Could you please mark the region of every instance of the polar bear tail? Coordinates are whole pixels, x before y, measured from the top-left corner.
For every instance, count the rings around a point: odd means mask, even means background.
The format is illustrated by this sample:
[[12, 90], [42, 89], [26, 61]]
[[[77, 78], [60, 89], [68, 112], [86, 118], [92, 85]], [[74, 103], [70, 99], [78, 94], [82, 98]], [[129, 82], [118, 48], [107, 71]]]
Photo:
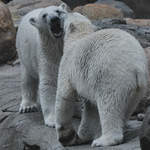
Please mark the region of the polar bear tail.
[[137, 81], [137, 89], [139, 93], [140, 98], [142, 98], [146, 95], [148, 88], [149, 79], [149, 75], [148, 71], [144, 71], [146, 72], [138, 72], [136, 77]]

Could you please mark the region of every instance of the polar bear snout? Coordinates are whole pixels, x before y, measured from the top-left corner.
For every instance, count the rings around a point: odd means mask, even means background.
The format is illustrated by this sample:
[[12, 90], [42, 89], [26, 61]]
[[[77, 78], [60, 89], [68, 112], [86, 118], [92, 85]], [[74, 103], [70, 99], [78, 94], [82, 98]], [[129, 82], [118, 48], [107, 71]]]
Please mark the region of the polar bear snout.
[[51, 24], [54, 25], [60, 25], [60, 18], [56, 16], [55, 16], [51, 18]]
[[54, 17], [50, 18], [50, 27], [51, 31], [56, 39], [57, 38], [58, 38], [62, 36], [63, 34], [63, 28], [61, 27], [62, 25], [62, 18], [56, 17], [58, 16], [52, 16]]

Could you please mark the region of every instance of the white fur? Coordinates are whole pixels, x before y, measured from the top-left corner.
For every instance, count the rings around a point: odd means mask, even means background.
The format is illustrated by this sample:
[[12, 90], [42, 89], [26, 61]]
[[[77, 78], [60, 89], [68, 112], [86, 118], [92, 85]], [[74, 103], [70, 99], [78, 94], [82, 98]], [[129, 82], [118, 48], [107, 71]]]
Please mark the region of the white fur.
[[[57, 136], [63, 145], [74, 145], [93, 140], [92, 146], [106, 146], [120, 144], [123, 140], [123, 131], [126, 122], [141, 98], [143, 97], [147, 90], [148, 74], [147, 60], [143, 49], [135, 38], [126, 32], [119, 29], [105, 29], [94, 33], [94, 28], [88, 19], [76, 13], [71, 13], [65, 21], [66, 32], [64, 50], [60, 65], [58, 79], [58, 85], [56, 97], [56, 124]], [[75, 98], [73, 97], [77, 94], [87, 99], [80, 126], [79, 125], [78, 134], [76, 134], [72, 126], [72, 118]]]
[[[63, 36], [60, 38], [55, 38], [50, 30], [50, 26], [49, 22], [52, 17], [58, 16], [57, 10], [61, 11], [62, 16], [61, 21], [62, 29], [63, 27], [63, 18], [67, 12], [64, 4], [58, 7], [52, 6], [45, 8], [36, 9], [29, 13], [23, 18], [21, 22], [18, 30], [16, 44], [21, 63], [22, 91], [22, 101], [20, 107], [20, 112], [29, 112], [37, 110], [37, 99], [39, 94], [39, 96], [42, 110], [44, 117], [45, 124], [50, 126], [54, 126], [55, 122], [55, 113], [54, 109], [57, 80], [58, 68], [60, 60], [63, 50]], [[42, 15], [47, 14], [45, 18]]]

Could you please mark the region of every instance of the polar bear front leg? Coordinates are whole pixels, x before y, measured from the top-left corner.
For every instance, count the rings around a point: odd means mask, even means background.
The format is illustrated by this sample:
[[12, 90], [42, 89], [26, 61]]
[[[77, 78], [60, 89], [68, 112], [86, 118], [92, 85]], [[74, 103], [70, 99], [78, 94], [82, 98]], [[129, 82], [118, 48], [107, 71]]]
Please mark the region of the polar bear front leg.
[[22, 81], [21, 87], [22, 93], [22, 101], [20, 105], [19, 112], [22, 113], [33, 112], [38, 111], [37, 97], [38, 81], [35, 79], [29, 74], [28, 73], [22, 65], [22, 72], [21, 70], [22, 75], [21, 73]]
[[75, 145], [80, 143], [80, 140], [72, 125], [74, 110], [74, 106], [75, 102], [73, 94], [73, 90], [67, 81], [61, 84], [57, 84], [59, 85], [57, 90], [56, 99], [56, 103], [55, 107], [56, 113], [56, 126], [57, 138], [64, 146], [68, 146]]
[[[114, 93], [105, 93], [104, 95], [99, 97], [97, 100], [98, 109], [100, 118], [101, 126], [102, 133], [100, 137], [96, 139], [92, 142], [92, 147], [101, 146], [109, 146], [116, 145], [122, 143], [123, 139], [123, 131], [125, 120], [125, 110], [122, 108], [126, 108], [125, 103], [120, 98], [122, 97], [115, 97]], [[108, 95], [111, 94], [113, 95]]]
[[44, 76], [40, 78], [39, 88], [40, 100], [41, 107], [44, 119], [45, 126], [46, 125], [50, 127], [55, 127], [55, 97], [56, 91], [55, 87], [52, 86], [52, 78], [51, 80], [49, 76]]

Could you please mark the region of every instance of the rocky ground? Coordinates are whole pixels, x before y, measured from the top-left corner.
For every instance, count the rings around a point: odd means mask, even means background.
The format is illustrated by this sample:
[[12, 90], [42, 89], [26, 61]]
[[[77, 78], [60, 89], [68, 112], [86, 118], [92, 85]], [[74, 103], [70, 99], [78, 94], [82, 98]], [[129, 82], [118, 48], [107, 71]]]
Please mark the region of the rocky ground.
[[[12, 0], [7, 6], [10, 10], [10, 11], [0, 2], [0, 8], [4, 8], [0, 10], [0, 37], [4, 37], [0, 39], [0, 65], [1, 64], [5, 62], [5, 65], [0, 66], [0, 150], [87, 150], [94, 149], [87, 145], [77, 146], [64, 148], [60, 144], [56, 139], [55, 129], [44, 126], [43, 118], [41, 112], [24, 114], [19, 114], [18, 110], [21, 99], [20, 78], [20, 65], [17, 63], [13, 63], [12, 59], [16, 58], [15, 43], [15, 36], [16, 32], [14, 24], [17, 30], [21, 17], [30, 11], [36, 8], [49, 6], [50, 5], [58, 5], [63, 1], [59, 0]], [[69, 5], [72, 10], [82, 13], [84, 15], [88, 16], [97, 27], [98, 30], [106, 28], [119, 28], [124, 30], [130, 33], [137, 38], [145, 50], [149, 63], [149, 70], [150, 68], [150, 19], [145, 18], [150, 18], [148, 6], [149, 2], [148, 0], [133, 0], [122, 2], [124, 1], [108, 0], [82, 0], [82, 2], [79, 0], [62, 0]], [[137, 121], [137, 114], [146, 112], [148, 106], [150, 106], [150, 92], [148, 92], [147, 96], [143, 99], [129, 122], [129, 123], [125, 132], [125, 136], [124, 143], [120, 145], [111, 147], [100, 148], [93, 148], [96, 150], [140, 150], [139, 134], [144, 143], [150, 140], [150, 138], [147, 139], [149, 131], [149, 122], [150, 118], [149, 116], [150, 110], [144, 119], [144, 123], [141, 130], [142, 121]], [[79, 122], [79, 119], [75, 119], [74, 124], [76, 128]], [[138, 3], [140, 3], [145, 10], [140, 10]], [[4, 2], [8, 2], [10, 0], [1, 0]], [[12, 18], [11, 20], [10, 12], [11, 12]], [[143, 19], [134, 19], [135, 18], [141, 18]], [[6, 61], [1, 61], [3, 58]], [[8, 19], [4, 18], [6, 15]]]
[[[20, 83], [20, 65], [10, 66], [11, 65], [6, 65], [2, 67], [0, 67], [0, 135], [0, 150], [87, 150], [94, 149], [89, 146], [91, 145], [86, 145], [70, 147], [65, 148], [60, 145], [56, 139], [56, 135], [55, 130], [48, 127], [44, 126], [43, 118], [41, 112], [36, 113], [20, 114], [19, 115], [18, 110], [21, 98]], [[133, 120], [129, 122], [129, 124], [125, 133], [125, 138], [124, 143], [118, 146], [109, 147], [101, 148], [93, 148], [96, 150], [140, 150], [140, 147], [138, 135], [140, 130], [140, 127], [142, 122], [140, 121]], [[76, 119], [75, 118], [75, 122], [74, 123], [76, 127], [79, 121], [80, 120]]]

